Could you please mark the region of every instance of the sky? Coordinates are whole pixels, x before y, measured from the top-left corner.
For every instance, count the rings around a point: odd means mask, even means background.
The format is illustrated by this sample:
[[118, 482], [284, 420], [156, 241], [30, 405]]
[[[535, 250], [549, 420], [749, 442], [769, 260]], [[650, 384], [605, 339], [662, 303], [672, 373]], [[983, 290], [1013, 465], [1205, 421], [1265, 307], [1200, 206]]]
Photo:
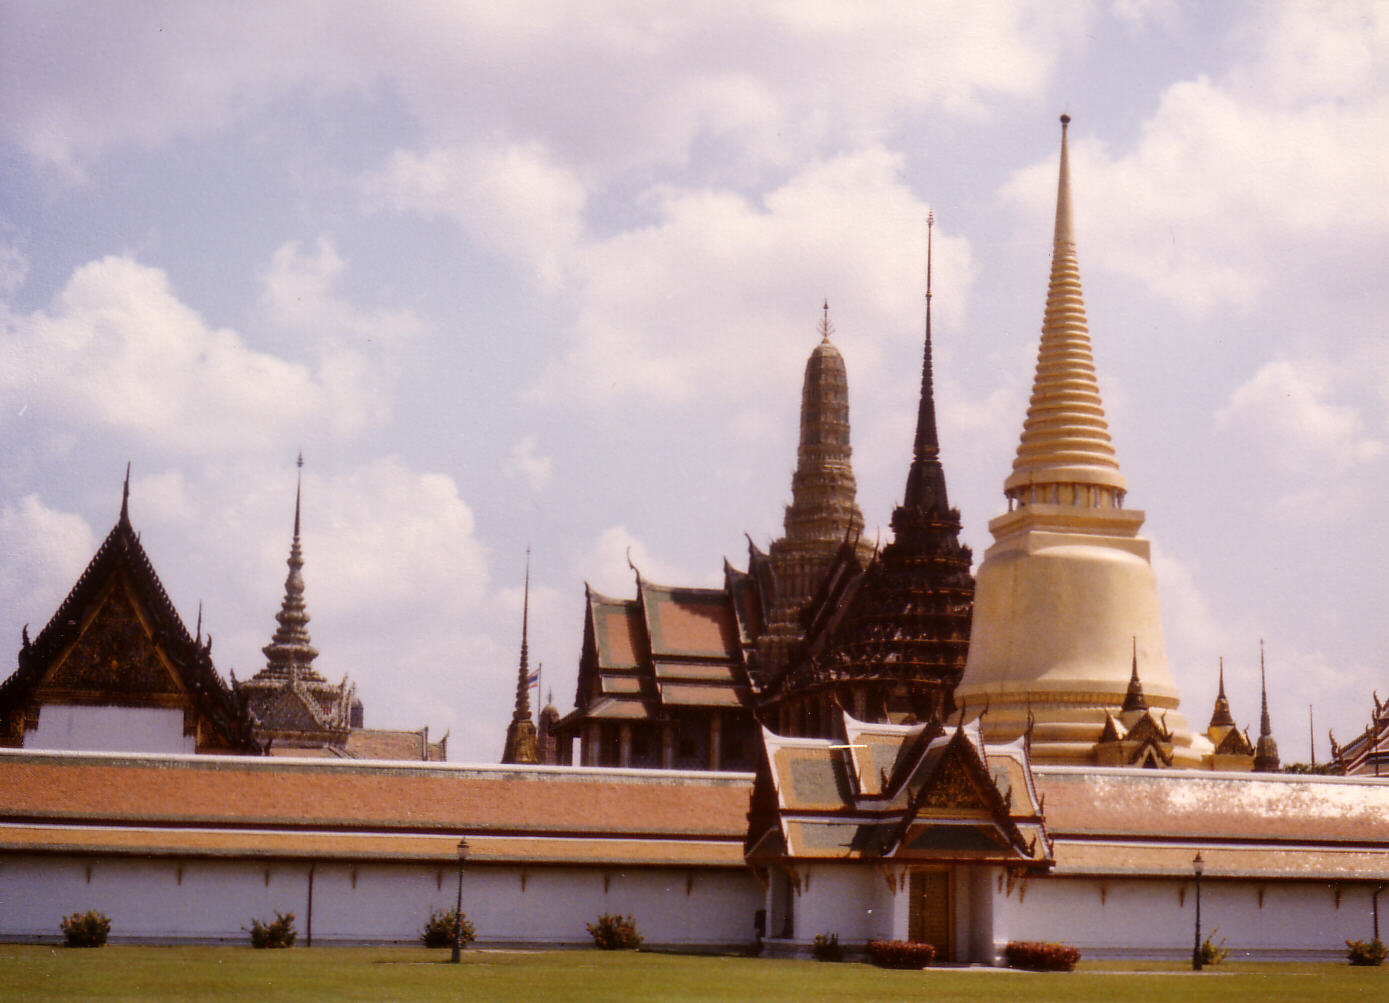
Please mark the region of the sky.
[[933, 329], [942, 461], [977, 562], [987, 548], [1027, 406], [1048, 272], [1060, 115], [1068, 112], [1078, 252], [1102, 397], [1132, 506], [1146, 511], [1173, 675], [1193, 725], [1208, 720], [1221, 657], [1235, 719], [1258, 734], [1260, 639], [1265, 647], [1273, 727], [1285, 760], [1307, 760], [1311, 708], [1318, 759], [1366, 726], [1374, 688], [1389, 696], [1385, 497], [1389, 495], [1389, 192], [1389, 3], [744, 3], [125, 3], [0, 2], [0, 651], [46, 623], [116, 520], [128, 461], [131, 518], [169, 595], [191, 629], [200, 609], [218, 670], [245, 678], [260, 670], [281, 602], [302, 449], [304, 578], [319, 671], [355, 682], [370, 725], [448, 732], [451, 760], [497, 761], [514, 700], [527, 546], [531, 549], [530, 657], [562, 712], [572, 708], [587, 584], [609, 596], [636, 594], [628, 558], [654, 583], [711, 586], [779, 534], [795, 459], [801, 377], [825, 300], [849, 377], [855, 475], [870, 534], [886, 539], [910, 460], [922, 341], [926, 213], [934, 212]]

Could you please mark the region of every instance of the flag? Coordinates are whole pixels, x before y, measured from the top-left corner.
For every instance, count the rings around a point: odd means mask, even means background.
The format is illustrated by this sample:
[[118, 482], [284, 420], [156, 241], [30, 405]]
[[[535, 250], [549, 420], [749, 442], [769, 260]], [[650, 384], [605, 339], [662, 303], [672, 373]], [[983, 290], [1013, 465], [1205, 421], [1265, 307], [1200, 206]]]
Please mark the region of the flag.
[[528, 688], [538, 686], [540, 678], [540, 672], [538, 668], [527, 676], [527, 684]]

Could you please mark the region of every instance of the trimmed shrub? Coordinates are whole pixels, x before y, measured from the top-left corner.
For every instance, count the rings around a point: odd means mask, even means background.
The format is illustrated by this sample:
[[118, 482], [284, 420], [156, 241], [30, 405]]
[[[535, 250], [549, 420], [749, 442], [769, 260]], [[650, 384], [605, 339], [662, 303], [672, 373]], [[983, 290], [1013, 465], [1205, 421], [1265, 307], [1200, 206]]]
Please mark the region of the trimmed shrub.
[[[432, 948], [453, 947], [458, 915], [454, 910], [439, 909], [432, 912], [421, 933], [420, 938], [424, 946]], [[462, 931], [461, 944], [465, 947], [476, 940], [474, 924], [462, 913]]]
[[637, 949], [642, 941], [632, 917], [613, 914], [602, 914], [595, 923], [586, 924], [587, 930], [594, 940], [596, 946], [604, 950]]
[[1073, 971], [1080, 958], [1080, 951], [1065, 944], [1013, 941], [1005, 946], [1005, 956], [1008, 967], [1033, 971]]
[[297, 934], [294, 928], [294, 913], [276, 913], [276, 919], [269, 923], [263, 923], [259, 920], [252, 918], [250, 931], [252, 946], [257, 949], [276, 948], [289, 948], [294, 944]]
[[61, 920], [60, 925], [67, 947], [100, 947], [106, 943], [111, 925], [110, 919], [100, 911], [90, 910], [85, 913], [74, 913], [70, 916]]
[[838, 941], [837, 933], [828, 933], [824, 934], [817, 934], [814, 940], [812, 951], [815, 959], [820, 961], [835, 962], [841, 961], [843, 957], [843, 951]]
[[1381, 966], [1389, 950], [1379, 939], [1373, 939], [1369, 941], [1353, 940], [1346, 940], [1348, 961], [1352, 966]]
[[1203, 966], [1215, 965], [1221, 963], [1228, 955], [1228, 951], [1225, 947], [1226, 939], [1222, 938], [1218, 945], [1214, 943], [1213, 938], [1218, 932], [1218, 927], [1206, 937], [1200, 947], [1200, 958]]
[[871, 962], [881, 967], [895, 969], [919, 969], [929, 966], [934, 961], [935, 949], [932, 944], [907, 941], [871, 941], [866, 945]]

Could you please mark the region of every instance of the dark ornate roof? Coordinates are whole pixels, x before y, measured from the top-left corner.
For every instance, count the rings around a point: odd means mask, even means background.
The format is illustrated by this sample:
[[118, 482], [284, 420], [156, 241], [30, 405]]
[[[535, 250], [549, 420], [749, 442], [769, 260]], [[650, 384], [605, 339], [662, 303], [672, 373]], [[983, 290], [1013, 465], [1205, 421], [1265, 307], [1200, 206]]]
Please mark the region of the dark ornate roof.
[[904, 685], [918, 714], [945, 714], [951, 710], [951, 693], [963, 674], [970, 630], [974, 586], [970, 549], [959, 542], [960, 516], [949, 504], [936, 427], [933, 387], [928, 238], [927, 312], [918, 421], [904, 501], [892, 514], [893, 540], [857, 575], [855, 554], [846, 546], [826, 576], [825, 585], [805, 614], [810, 626], [802, 657], [767, 688], [772, 701], [795, 692], [826, 687], [845, 680], [868, 679]]
[[[53, 687], [56, 675], [65, 689], [80, 688], [83, 701], [115, 706], [144, 706], [157, 695], [159, 704], [182, 703], [193, 713], [199, 751], [256, 751], [246, 709], [213, 666], [210, 640], [190, 636], [155, 572], [128, 517], [129, 482], [127, 477], [119, 519], [47, 625], [31, 643], [26, 628], [16, 671], [0, 685], [0, 744], [22, 745], [26, 719], [32, 727], [45, 689]], [[112, 665], [122, 668], [118, 677], [111, 672]]]

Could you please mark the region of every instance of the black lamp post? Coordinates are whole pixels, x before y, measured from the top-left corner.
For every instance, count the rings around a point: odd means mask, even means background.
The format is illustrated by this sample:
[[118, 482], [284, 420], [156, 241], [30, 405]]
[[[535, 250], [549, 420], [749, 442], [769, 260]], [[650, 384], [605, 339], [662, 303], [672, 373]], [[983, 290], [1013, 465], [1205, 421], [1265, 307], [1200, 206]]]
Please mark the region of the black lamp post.
[[458, 865], [457, 898], [455, 917], [455, 928], [450, 961], [455, 964], [460, 963], [461, 957], [463, 930], [462, 897], [463, 872], [465, 862], [469, 854], [469, 845], [466, 837], [462, 837], [457, 845]]
[[1193, 861], [1193, 869], [1195, 877], [1195, 936], [1192, 960], [1192, 967], [1194, 971], [1199, 971], [1203, 968], [1201, 933], [1201, 882], [1204, 866], [1204, 862], [1198, 850], [1198, 852]]

